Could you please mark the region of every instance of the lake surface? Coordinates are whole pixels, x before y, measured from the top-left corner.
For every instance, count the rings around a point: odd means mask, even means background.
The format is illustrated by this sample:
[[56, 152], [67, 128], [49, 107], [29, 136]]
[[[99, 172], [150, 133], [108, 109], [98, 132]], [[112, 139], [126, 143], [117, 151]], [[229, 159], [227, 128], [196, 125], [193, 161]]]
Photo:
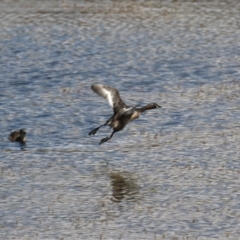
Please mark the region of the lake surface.
[[[239, 239], [240, 233], [240, 15], [240, 4], [236, 1], [187, 1], [123, 1], [105, 1], [101, 3], [92, 1], [12, 1], [0, 2], [0, 126], [1, 132], [0, 141], [0, 239], [59, 239], [63, 240], [82, 239]], [[132, 105], [143, 105], [150, 102], [157, 102], [162, 108], [149, 111], [115, 135], [109, 142], [99, 145], [99, 141], [112, 132], [108, 127], [102, 129], [94, 136], [88, 136], [89, 131], [104, 123], [111, 116], [112, 111], [104, 99], [95, 94], [90, 88], [93, 83], [101, 83], [117, 88], [126, 103]], [[7, 139], [10, 132], [24, 127], [27, 132], [27, 145], [23, 147]]]

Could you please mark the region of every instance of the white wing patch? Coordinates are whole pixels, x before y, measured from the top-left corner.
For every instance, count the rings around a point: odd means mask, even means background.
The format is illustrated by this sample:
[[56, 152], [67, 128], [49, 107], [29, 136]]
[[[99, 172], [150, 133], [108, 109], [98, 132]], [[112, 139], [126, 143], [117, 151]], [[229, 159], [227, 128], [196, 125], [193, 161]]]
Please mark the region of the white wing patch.
[[135, 113], [134, 112], [134, 107], [130, 107], [128, 108], [124, 108], [124, 112], [121, 114], [127, 115]]
[[106, 90], [107, 89], [102, 88], [102, 90], [110, 106], [113, 108], [113, 97], [110, 91]]
[[131, 110], [133, 107], [128, 107], [130, 108], [124, 108], [124, 112]]

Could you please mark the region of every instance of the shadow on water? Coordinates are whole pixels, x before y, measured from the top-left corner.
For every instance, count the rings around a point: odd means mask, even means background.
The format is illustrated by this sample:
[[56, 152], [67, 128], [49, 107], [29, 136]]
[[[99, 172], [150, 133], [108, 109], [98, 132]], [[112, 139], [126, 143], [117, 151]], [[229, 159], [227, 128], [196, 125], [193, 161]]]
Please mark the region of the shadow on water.
[[125, 172], [111, 172], [110, 174], [112, 190], [112, 196], [111, 200], [114, 202], [120, 202], [124, 200], [129, 201], [136, 201], [139, 196], [139, 186], [136, 184], [136, 180], [133, 178], [132, 174]]

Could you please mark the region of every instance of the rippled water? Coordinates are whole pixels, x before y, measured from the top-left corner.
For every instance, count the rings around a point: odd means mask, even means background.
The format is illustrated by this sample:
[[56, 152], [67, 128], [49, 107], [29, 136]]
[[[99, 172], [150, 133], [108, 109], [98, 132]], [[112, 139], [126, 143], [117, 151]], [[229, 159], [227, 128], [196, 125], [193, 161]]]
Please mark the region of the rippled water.
[[[192, 2], [148, 1], [144, 2], [128, 1], [121, 3], [117, 1], [106, 1], [102, 3], [91, 1], [12, 1], [0, 2], [0, 100], [1, 121], [0, 183], [0, 239], [197, 239], [238, 239], [240, 232], [240, 149], [239, 145], [240, 117], [240, 30], [240, 4], [236, 1]], [[111, 110], [104, 100], [91, 91], [90, 86], [94, 83], [102, 83], [118, 88], [123, 98], [128, 104], [141, 105], [155, 101], [163, 108], [150, 111], [118, 133], [108, 142], [99, 147], [98, 142], [112, 131], [108, 128], [102, 129], [93, 137], [88, 136], [88, 132], [106, 121], [111, 114]], [[12, 129], [26, 128], [28, 141], [25, 149], [7, 139]]]

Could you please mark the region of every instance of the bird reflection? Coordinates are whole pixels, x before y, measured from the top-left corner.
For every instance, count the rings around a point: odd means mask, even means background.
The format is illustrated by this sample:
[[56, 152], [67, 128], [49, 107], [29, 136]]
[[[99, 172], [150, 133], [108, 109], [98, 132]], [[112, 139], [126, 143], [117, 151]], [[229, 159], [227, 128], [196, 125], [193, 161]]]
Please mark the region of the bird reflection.
[[129, 201], [134, 201], [136, 200], [136, 196], [138, 193], [138, 186], [135, 182], [135, 180], [131, 177], [129, 173], [123, 172], [125, 173], [117, 172], [113, 172], [110, 174], [112, 189], [112, 196], [111, 200], [114, 202], [121, 202], [124, 198]]
[[26, 142], [22, 143], [20, 143], [20, 148], [22, 151], [26, 151]]

